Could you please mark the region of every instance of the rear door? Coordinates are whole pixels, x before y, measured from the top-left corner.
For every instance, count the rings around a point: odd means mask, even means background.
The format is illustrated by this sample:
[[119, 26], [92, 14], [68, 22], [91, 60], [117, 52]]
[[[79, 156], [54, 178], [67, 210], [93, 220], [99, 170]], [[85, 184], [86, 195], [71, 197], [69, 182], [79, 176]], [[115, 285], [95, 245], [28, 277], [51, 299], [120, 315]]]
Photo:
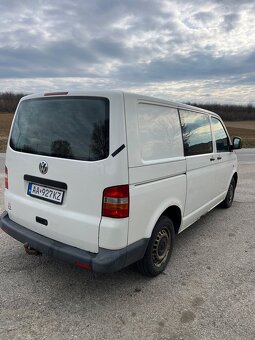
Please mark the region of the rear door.
[[[125, 142], [124, 112], [122, 94], [114, 94], [109, 96], [50, 96], [23, 100], [18, 108], [13, 126], [6, 161], [9, 179], [9, 188], [6, 192], [5, 202], [10, 218], [14, 221], [38, 233], [67, 244], [96, 253], [98, 249], [99, 228], [101, 219], [102, 197], [103, 190], [107, 187], [117, 184], [126, 184], [128, 180], [127, 167], [127, 160], [123, 152], [121, 157], [116, 158], [110, 157], [110, 153]], [[121, 162], [121, 172], [118, 163]], [[113, 138], [110, 137], [111, 130]], [[115, 130], [119, 131], [114, 135]]]

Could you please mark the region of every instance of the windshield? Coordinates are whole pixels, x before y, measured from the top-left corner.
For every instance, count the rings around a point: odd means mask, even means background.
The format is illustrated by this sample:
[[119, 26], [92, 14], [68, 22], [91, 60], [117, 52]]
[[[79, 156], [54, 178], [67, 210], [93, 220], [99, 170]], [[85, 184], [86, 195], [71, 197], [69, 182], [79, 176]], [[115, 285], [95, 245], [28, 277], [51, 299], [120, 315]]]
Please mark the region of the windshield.
[[109, 100], [101, 97], [77, 97], [68, 96], [66, 97], [38, 98], [25, 100], [20, 103], [16, 116], [11, 134], [10, 145], [14, 150], [29, 153], [64, 158], [88, 161], [94, 161], [106, 158], [109, 154]]

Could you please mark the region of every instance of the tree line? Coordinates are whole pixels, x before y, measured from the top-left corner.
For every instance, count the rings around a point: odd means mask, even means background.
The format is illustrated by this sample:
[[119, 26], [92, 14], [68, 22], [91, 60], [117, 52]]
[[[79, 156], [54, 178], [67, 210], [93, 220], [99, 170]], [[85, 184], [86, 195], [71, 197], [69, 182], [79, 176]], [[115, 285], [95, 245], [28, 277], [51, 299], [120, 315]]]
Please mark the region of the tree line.
[[[252, 104], [244, 105], [220, 104], [208, 104], [190, 103], [186, 103], [188, 104], [209, 110], [215, 112], [220, 115], [223, 120], [227, 121], [250, 120], [255, 120], [255, 108]], [[18, 103], [21, 98], [27, 94], [22, 93], [4, 92], [0, 92], [0, 113], [6, 112], [13, 113], [15, 112]]]
[[252, 104], [244, 105], [221, 104], [206, 104], [188, 103], [188, 104], [208, 110], [216, 113], [219, 114], [224, 121], [232, 121], [251, 120], [255, 120], [255, 108]]
[[13, 113], [15, 112], [17, 106], [19, 101], [25, 94], [23, 93], [4, 92], [0, 92], [0, 113], [4, 112]]

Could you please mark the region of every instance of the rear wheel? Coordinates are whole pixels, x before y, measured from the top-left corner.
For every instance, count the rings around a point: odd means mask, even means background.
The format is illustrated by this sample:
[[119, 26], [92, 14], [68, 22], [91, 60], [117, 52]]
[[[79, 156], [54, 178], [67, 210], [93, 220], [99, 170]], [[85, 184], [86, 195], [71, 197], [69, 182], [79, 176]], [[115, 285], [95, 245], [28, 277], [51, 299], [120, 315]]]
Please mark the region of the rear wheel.
[[147, 249], [143, 258], [139, 261], [137, 263], [138, 270], [143, 274], [147, 276], [156, 276], [164, 271], [170, 258], [172, 252], [175, 234], [173, 222], [166, 216], [161, 216], [155, 226], [150, 239]]
[[231, 207], [232, 203], [233, 203], [234, 195], [235, 191], [236, 183], [234, 178], [232, 178], [232, 179], [229, 186], [227, 194], [224, 200], [224, 201], [221, 202], [220, 206], [224, 208], [227, 208]]

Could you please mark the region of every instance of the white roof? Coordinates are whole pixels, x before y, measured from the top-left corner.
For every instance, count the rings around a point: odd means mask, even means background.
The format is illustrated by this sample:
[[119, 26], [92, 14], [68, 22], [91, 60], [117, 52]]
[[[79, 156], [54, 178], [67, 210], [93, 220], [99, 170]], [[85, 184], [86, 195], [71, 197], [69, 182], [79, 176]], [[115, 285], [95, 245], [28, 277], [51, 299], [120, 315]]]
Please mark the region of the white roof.
[[182, 109], [204, 113], [209, 113], [219, 117], [216, 113], [197, 107], [189, 105], [174, 101], [148, 96], [143, 95], [119, 90], [98, 90], [94, 91], [55, 91], [28, 95], [22, 98], [22, 100], [44, 97], [46, 93], [50, 96], [55, 96], [53, 95], [59, 96], [63, 95], [64, 96], [91, 96], [106, 97], [114, 95], [112, 94], [117, 94], [125, 96], [130, 98], [142, 100], [153, 103], [163, 104]]

